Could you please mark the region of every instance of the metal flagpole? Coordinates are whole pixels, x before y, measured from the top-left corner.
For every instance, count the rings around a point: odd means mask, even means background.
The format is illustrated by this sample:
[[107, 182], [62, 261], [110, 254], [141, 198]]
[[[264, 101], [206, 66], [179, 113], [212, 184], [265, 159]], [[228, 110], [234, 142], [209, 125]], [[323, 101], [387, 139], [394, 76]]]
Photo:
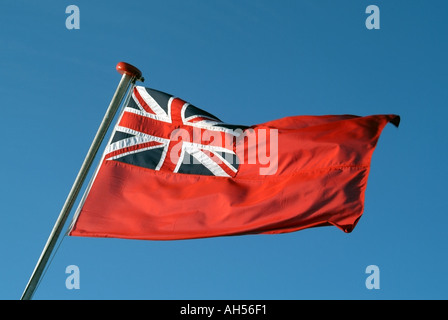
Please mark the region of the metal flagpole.
[[21, 300], [30, 300], [34, 293], [44, 270], [66, 221], [74, 204], [98, 150], [111, 123], [130, 85], [135, 83], [136, 80], [144, 81], [141, 71], [135, 67], [124, 62], [119, 62], [116, 67], [117, 71], [123, 75], [114, 95], [113, 96], [105, 115], [81, 167], [79, 172], [69, 193], [57, 220], [38, 261], [26, 287], [22, 295]]

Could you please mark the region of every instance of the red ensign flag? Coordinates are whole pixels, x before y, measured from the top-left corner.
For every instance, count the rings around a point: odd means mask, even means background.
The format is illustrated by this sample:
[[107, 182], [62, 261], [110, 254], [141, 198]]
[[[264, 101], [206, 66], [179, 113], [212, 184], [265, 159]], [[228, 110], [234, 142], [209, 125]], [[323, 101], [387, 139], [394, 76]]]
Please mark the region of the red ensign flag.
[[349, 115], [311, 116], [289, 117], [249, 127], [224, 123], [213, 115], [169, 94], [143, 87], [134, 87], [131, 96], [120, 117], [102, 159], [70, 226], [69, 235], [78, 236], [162, 240], [186, 239], [233, 235], [290, 232], [311, 227], [332, 225], [351, 233], [363, 212], [364, 198], [371, 157], [382, 130], [389, 121], [398, 127], [400, 118], [396, 115], [375, 115], [362, 117]]

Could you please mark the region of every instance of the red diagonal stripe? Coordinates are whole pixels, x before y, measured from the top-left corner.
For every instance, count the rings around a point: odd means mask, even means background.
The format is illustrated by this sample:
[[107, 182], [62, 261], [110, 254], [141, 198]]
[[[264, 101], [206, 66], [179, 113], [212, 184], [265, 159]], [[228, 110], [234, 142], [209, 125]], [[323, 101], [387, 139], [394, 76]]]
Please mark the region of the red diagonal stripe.
[[108, 153], [105, 157], [105, 159], [107, 159], [121, 154], [146, 148], [156, 146], [163, 146], [163, 143], [158, 142], [154, 141], [150, 141], [150, 142], [143, 143], [127, 147]]
[[142, 108], [147, 112], [155, 115], [156, 114], [149, 106], [146, 102], [141, 96], [137, 89], [137, 87], [134, 87], [134, 91], [133, 92], [135, 97], [139, 103]]
[[235, 172], [221, 160], [218, 156], [214, 155], [211, 151], [203, 149], [200, 150], [205, 153], [208, 157], [221, 167], [228, 175], [232, 177], [235, 176], [236, 172]]

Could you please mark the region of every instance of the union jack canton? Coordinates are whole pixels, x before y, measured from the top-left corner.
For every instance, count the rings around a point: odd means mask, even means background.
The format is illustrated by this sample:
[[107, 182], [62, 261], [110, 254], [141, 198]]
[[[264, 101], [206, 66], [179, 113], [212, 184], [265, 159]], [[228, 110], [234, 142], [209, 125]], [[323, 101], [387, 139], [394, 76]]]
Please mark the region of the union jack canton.
[[238, 170], [238, 159], [236, 155], [234, 139], [241, 131], [245, 127], [226, 124], [213, 115], [169, 94], [152, 89], [139, 86], [135, 86], [115, 128], [111, 140], [104, 153], [104, 161], [116, 161], [153, 170], [187, 174], [209, 175], [227, 177], [234, 177]]

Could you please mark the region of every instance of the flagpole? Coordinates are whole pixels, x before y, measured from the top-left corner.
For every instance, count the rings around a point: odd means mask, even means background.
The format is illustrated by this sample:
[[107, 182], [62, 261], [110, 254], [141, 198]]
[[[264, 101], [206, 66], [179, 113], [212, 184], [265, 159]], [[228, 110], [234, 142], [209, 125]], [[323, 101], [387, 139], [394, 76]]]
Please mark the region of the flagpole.
[[119, 62], [116, 67], [117, 71], [122, 75], [121, 79], [93, 141], [64, 204], [62, 209], [43, 250], [32, 274], [22, 295], [21, 300], [30, 300], [36, 289], [40, 279], [67, 219], [79, 193], [90, 168], [93, 162], [97, 152], [122, 101], [129, 87], [137, 81], [144, 81], [141, 71], [135, 67], [124, 62]]

